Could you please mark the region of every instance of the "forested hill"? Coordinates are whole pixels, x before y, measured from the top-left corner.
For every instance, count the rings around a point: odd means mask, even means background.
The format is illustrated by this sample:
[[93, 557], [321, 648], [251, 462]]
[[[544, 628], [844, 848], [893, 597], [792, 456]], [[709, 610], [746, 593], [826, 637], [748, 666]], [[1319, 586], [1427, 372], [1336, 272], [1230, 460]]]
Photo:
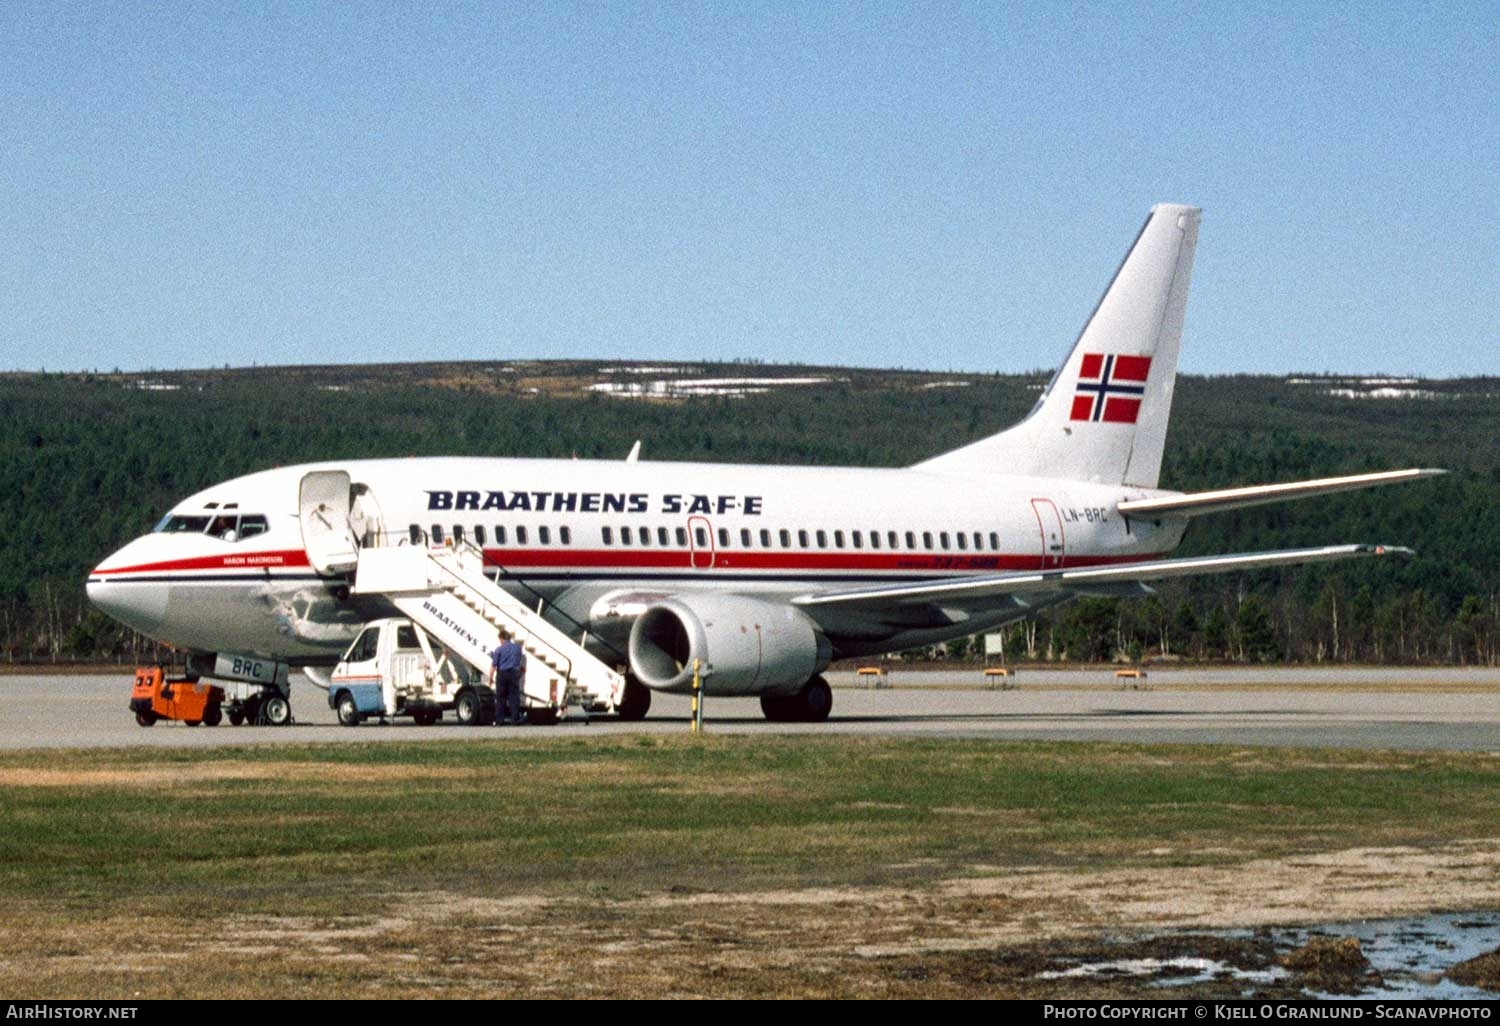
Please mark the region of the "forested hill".
[[[638, 437], [649, 459], [902, 466], [1000, 429], [1028, 411], [1047, 375], [997, 376], [756, 365], [642, 365], [560, 361], [206, 370], [141, 374], [0, 374], [0, 522], [8, 528], [0, 559], [0, 640], [8, 659], [111, 656], [135, 642], [85, 606], [81, 582], [102, 556], [148, 528], [177, 500], [216, 481], [270, 466], [320, 459], [446, 454], [622, 458]], [[1192, 526], [1183, 553], [1245, 551], [1351, 541], [1410, 544], [1419, 558], [1203, 580], [1164, 588], [1161, 597], [1141, 603], [1080, 602], [1027, 635], [1033, 654], [1087, 658], [1164, 650], [1216, 658], [1378, 659], [1465, 661], [1500, 659], [1497, 598], [1500, 582], [1500, 380], [1180, 377], [1161, 485], [1189, 491], [1410, 466], [1444, 466], [1455, 473], [1440, 480], [1203, 518]]]

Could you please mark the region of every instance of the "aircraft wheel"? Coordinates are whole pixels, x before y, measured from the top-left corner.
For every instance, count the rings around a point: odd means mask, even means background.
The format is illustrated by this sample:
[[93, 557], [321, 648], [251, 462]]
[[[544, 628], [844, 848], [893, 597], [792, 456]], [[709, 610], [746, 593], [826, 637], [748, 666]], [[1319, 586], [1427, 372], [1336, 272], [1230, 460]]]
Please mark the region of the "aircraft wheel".
[[266, 724], [272, 726], [283, 726], [289, 724], [291, 720], [291, 713], [290, 704], [287, 698], [279, 694], [274, 694], [261, 701], [261, 713]]
[[223, 716], [221, 705], [211, 705], [206, 708], [203, 719], [203, 723], [208, 726], [213, 727], [217, 726], [222, 722]]
[[157, 716], [152, 712], [135, 712], [135, 719], [138, 725], [142, 727], [151, 727], [157, 722]]
[[465, 726], [476, 726], [480, 725], [482, 706], [480, 698], [473, 690], [465, 688], [457, 697], [454, 706], [455, 715], [458, 722]]
[[787, 722], [792, 719], [790, 705], [789, 696], [779, 695], [761, 695], [760, 702], [763, 714], [768, 721], [775, 722]]
[[652, 697], [651, 690], [633, 677], [627, 676], [621, 701], [615, 710], [622, 721], [639, 721], [644, 719], [651, 705]]
[[345, 690], [339, 694], [336, 700], [336, 711], [338, 720], [341, 725], [348, 727], [357, 726], [361, 720], [360, 712], [352, 695]]
[[789, 695], [761, 695], [761, 704], [764, 715], [771, 722], [821, 722], [826, 720], [831, 712], [832, 700], [831, 689], [822, 676], [815, 676], [796, 693]]
[[814, 676], [797, 695], [797, 719], [802, 722], [819, 722], [826, 721], [830, 715], [833, 699], [831, 688], [822, 676]]

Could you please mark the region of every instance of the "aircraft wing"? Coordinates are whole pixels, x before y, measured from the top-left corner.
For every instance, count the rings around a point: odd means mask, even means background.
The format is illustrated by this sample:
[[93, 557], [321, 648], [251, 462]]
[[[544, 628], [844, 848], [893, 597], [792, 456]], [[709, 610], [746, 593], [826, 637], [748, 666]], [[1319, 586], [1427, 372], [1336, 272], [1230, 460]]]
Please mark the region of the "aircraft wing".
[[811, 612], [884, 605], [935, 604], [971, 605], [987, 599], [1071, 591], [1081, 593], [1170, 578], [1258, 569], [1362, 557], [1412, 555], [1411, 549], [1391, 546], [1353, 544], [1271, 552], [1182, 558], [1100, 567], [1086, 567], [961, 577], [888, 586], [814, 593], [794, 598], [792, 603]]
[[1159, 516], [1188, 517], [1370, 487], [1397, 483], [1446, 474], [1446, 469], [1406, 469], [1400, 470], [1287, 483], [1217, 490], [1198, 493], [1180, 494], [1121, 501], [1116, 507], [1122, 515], [1145, 517]]

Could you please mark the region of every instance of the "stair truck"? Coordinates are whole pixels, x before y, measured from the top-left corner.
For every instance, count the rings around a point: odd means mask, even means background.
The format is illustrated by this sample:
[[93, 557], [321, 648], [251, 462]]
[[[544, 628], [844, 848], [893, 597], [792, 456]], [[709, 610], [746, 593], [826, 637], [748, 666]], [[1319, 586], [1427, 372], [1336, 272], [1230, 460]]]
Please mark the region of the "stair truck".
[[381, 618], [367, 624], [326, 679], [309, 672], [312, 682], [328, 690], [328, 702], [342, 725], [353, 727], [370, 718], [390, 719], [409, 716], [419, 725], [432, 725], [450, 710], [461, 725], [491, 725], [495, 719], [495, 694], [473, 668], [458, 664], [442, 646], [434, 644], [425, 631], [406, 618]]
[[578, 714], [586, 720], [591, 713], [619, 709], [625, 689], [625, 676], [588, 652], [585, 638], [575, 641], [488, 576], [483, 552], [466, 543], [456, 547], [399, 546], [361, 549], [352, 594], [376, 596], [392, 604], [417, 632], [415, 640], [434, 648], [441, 647], [454, 663], [467, 666], [483, 680], [488, 678], [490, 651], [498, 644], [497, 631], [507, 628], [522, 645], [528, 658], [522, 690], [522, 704], [531, 723], [546, 724]]

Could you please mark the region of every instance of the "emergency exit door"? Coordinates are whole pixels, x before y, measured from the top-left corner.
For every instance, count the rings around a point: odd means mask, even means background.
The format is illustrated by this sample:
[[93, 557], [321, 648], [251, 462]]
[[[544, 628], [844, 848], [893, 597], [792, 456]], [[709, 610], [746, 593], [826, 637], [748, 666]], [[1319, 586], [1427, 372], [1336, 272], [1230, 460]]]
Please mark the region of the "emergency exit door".
[[1063, 566], [1065, 555], [1065, 536], [1061, 517], [1057, 508], [1049, 498], [1032, 498], [1031, 503], [1039, 526], [1041, 549], [1040, 569], [1056, 569]]

